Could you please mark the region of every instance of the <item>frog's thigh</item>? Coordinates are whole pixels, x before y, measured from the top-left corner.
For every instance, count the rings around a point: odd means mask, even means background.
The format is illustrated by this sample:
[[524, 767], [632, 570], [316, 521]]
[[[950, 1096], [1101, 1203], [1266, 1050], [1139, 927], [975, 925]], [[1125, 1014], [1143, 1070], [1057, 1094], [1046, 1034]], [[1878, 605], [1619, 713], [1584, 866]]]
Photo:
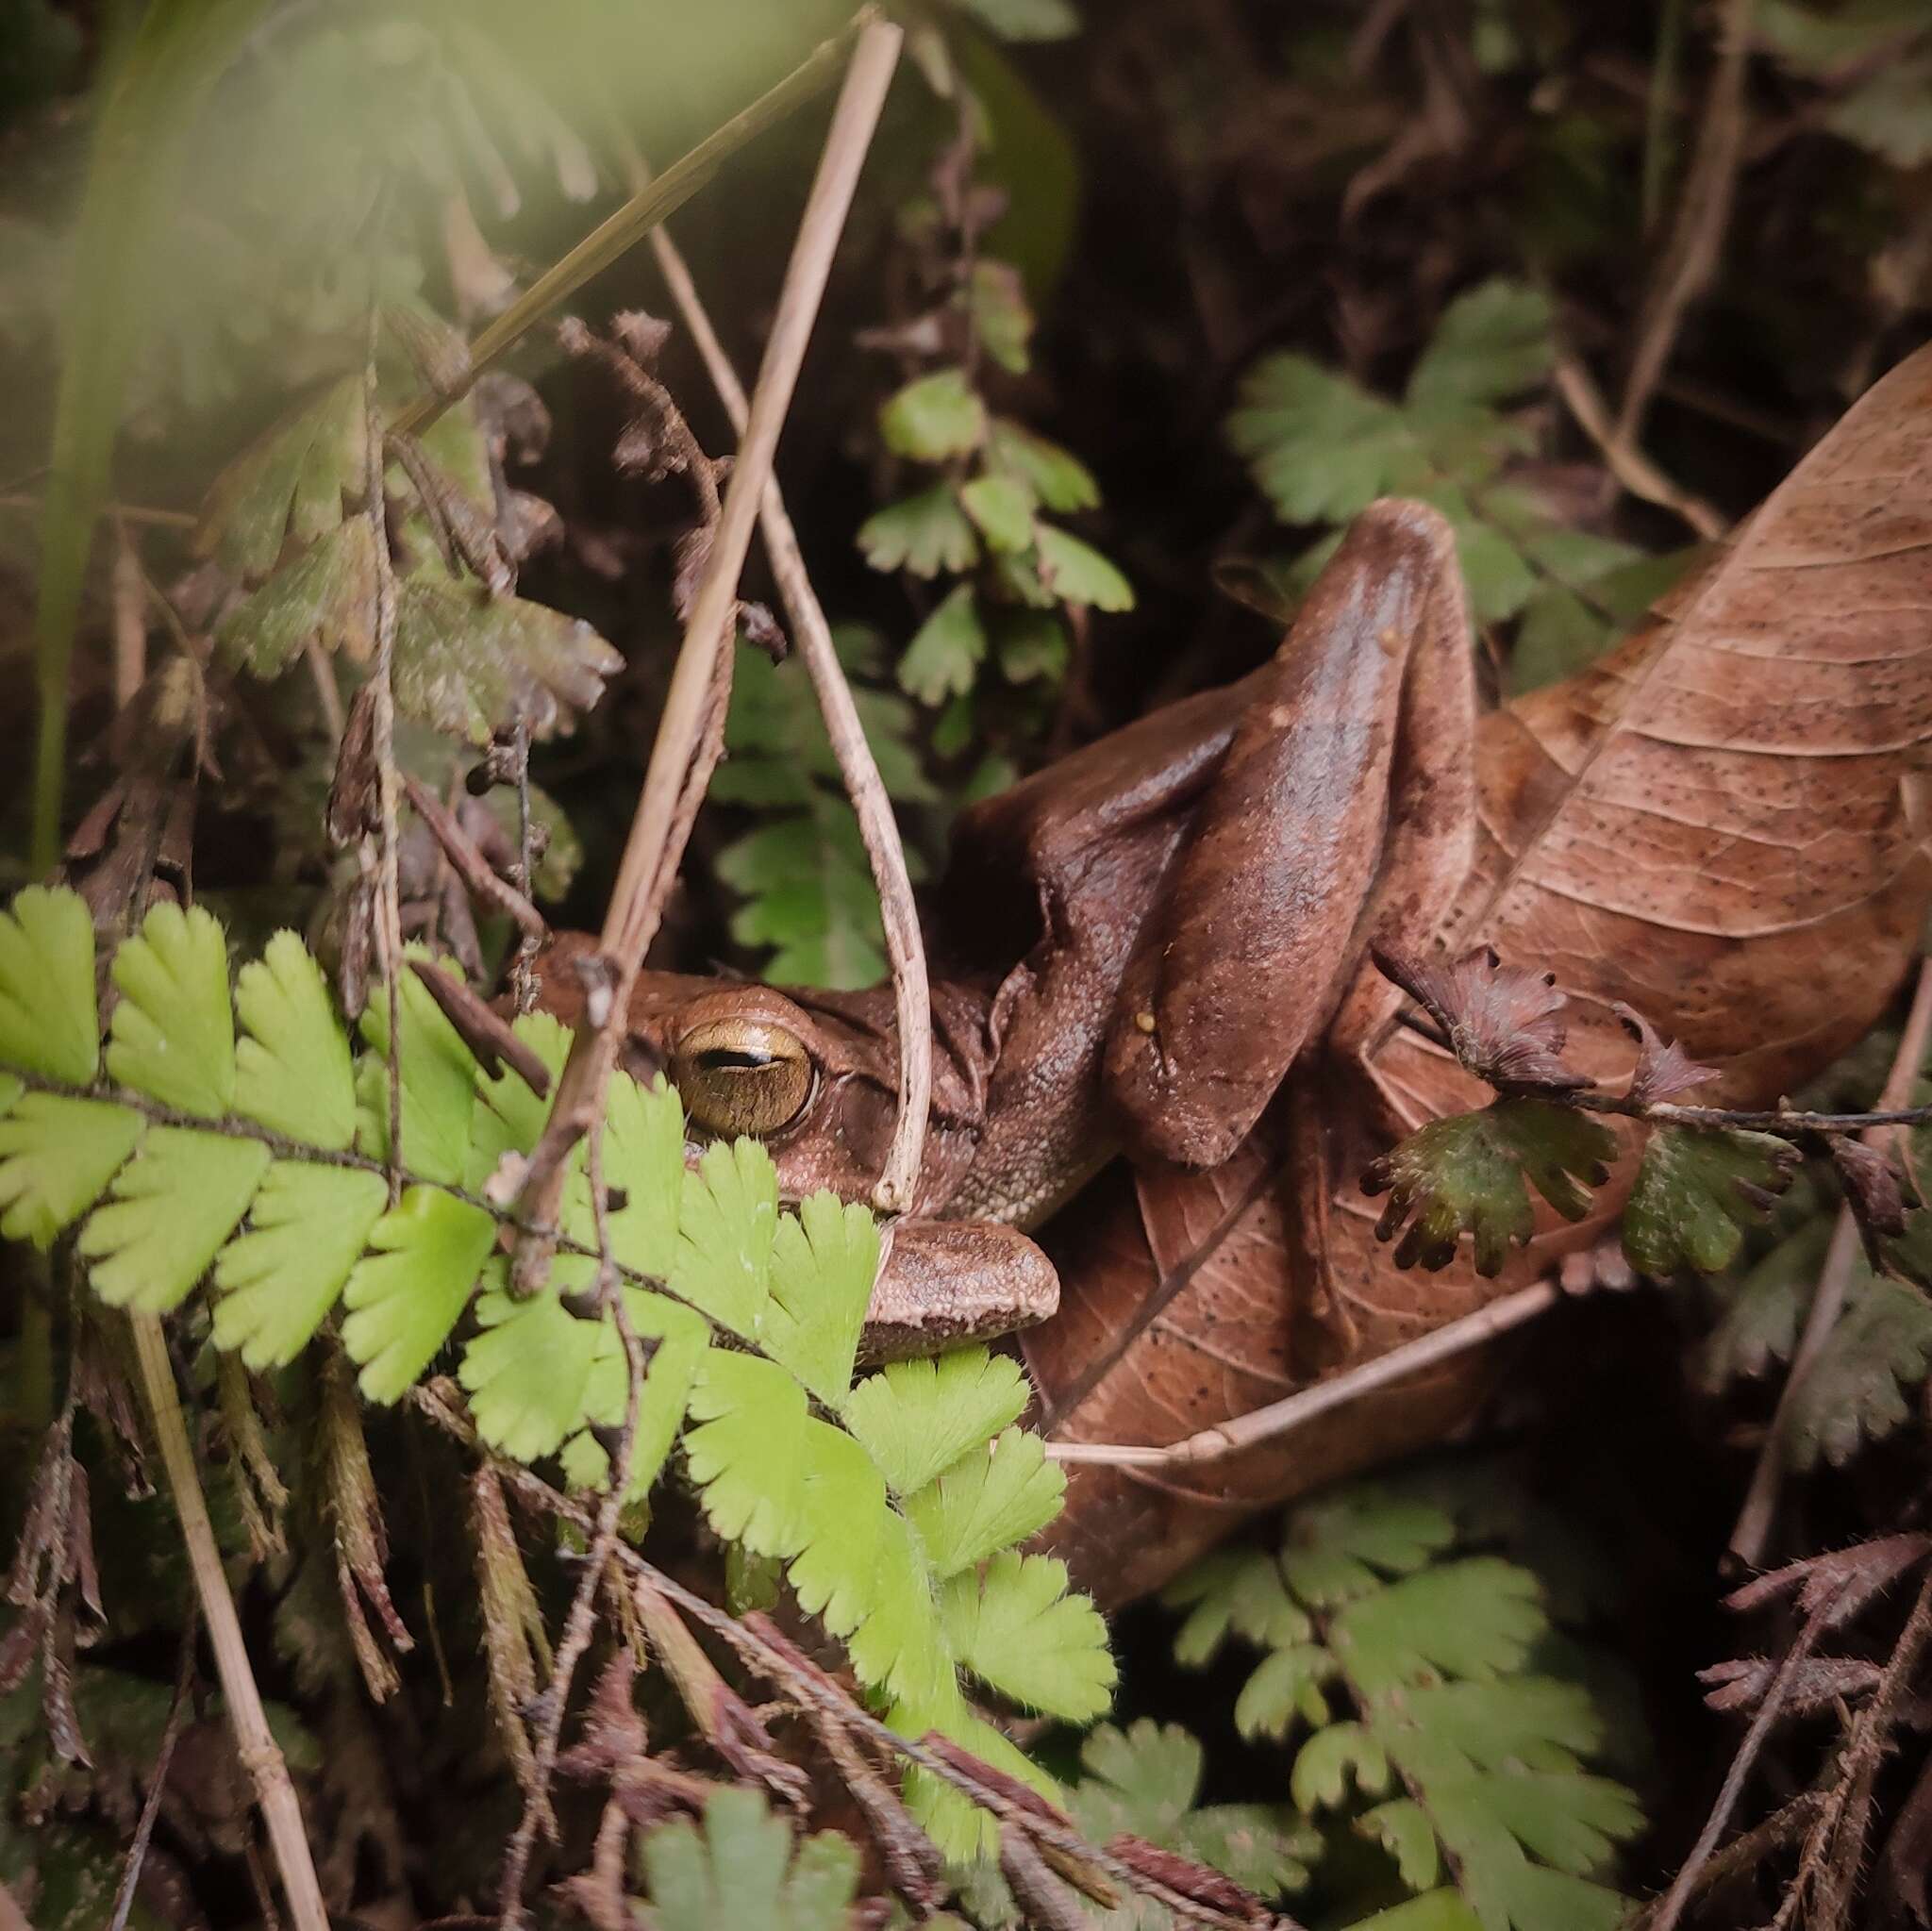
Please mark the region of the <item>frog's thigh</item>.
[[[1417, 504], [1382, 502], [1362, 514], [1315, 584], [1199, 807], [1166, 904], [1156, 915], [1125, 976], [1108, 1041], [1107, 1080], [1128, 1137], [1141, 1151], [1191, 1165], [1218, 1164], [1243, 1140], [1295, 1057], [1328, 1021], [1363, 940], [1363, 922], [1382, 912], [1400, 924], [1407, 899], [1438, 901], [1459, 886], [1469, 849], [1469, 671], [1466, 612], [1451, 531], [1439, 513]], [[1391, 833], [1414, 862], [1384, 850]], [[1384, 875], [1409, 881], [1398, 891], [1383, 888]]]
[[1337, 1058], [1361, 1060], [1379, 1040], [1404, 1000], [1401, 990], [1378, 972], [1369, 956], [1371, 946], [1422, 952], [1448, 926], [1462, 899], [1474, 858], [1477, 811], [1475, 765], [1476, 693], [1468, 619], [1458, 568], [1444, 589], [1441, 620], [1425, 624], [1416, 637], [1403, 696], [1382, 859], [1345, 962], [1346, 988], [1326, 1030], [1328, 1049]]

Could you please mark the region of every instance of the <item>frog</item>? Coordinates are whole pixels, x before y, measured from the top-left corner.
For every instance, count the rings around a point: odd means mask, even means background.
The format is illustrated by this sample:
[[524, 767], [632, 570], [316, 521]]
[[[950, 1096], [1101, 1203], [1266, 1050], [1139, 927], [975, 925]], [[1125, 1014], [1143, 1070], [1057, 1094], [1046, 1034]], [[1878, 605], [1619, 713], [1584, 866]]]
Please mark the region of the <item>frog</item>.
[[[1293, 1061], [1311, 1040], [1367, 1043], [1392, 997], [1358, 998], [1342, 1012], [1352, 963], [1367, 945], [1433, 921], [1453, 899], [1472, 858], [1473, 795], [1467, 744], [1475, 715], [1465, 603], [1449, 526], [1424, 506], [1391, 502], [1362, 515], [1312, 591], [1307, 613], [1269, 664], [1240, 683], [1165, 707], [961, 814], [950, 863], [932, 900], [934, 1083], [924, 1157], [908, 1212], [893, 1221], [863, 1344], [874, 1359], [1013, 1333], [1052, 1317], [1059, 1301], [1057, 1273], [1028, 1237], [1121, 1153], [1203, 1168], [1221, 1164], [1242, 1140]], [[889, 1145], [898, 1090], [896, 1019], [890, 987], [834, 992], [646, 970], [631, 993], [624, 1063], [640, 1077], [669, 1076], [695, 1138], [755, 1137], [770, 1151], [788, 1199], [826, 1188], [850, 1200], [869, 1197]], [[539, 960], [540, 1004], [575, 1020], [572, 965], [594, 941], [565, 934]]]
[[[922, 916], [933, 972], [933, 1093], [921, 1169], [908, 1210], [889, 1224], [864, 1340], [873, 1360], [993, 1340], [1023, 1352], [1038, 1391], [1033, 1419], [1057, 1443], [1171, 1439], [1356, 1365], [1482, 1305], [1602, 1235], [1619, 1193], [1574, 1227], [1549, 1218], [1499, 1280], [1477, 1279], [1465, 1257], [1419, 1288], [1374, 1240], [1357, 1182], [1370, 1158], [1427, 1120], [1491, 1097], [1413, 1018], [1376, 953], [1491, 946], [1554, 971], [1573, 1002], [1572, 1057], [1593, 1077], [1629, 1071], [1628, 1007], [1717, 1068], [1713, 1103], [1764, 1104], [1854, 1042], [1880, 1015], [1912, 959], [1932, 891], [1915, 769], [1932, 721], [1932, 613], [1921, 607], [1886, 649], [1897, 671], [1869, 695], [1857, 654], [1812, 650], [1823, 619], [1804, 604], [1860, 557], [1796, 523], [1790, 627], [1756, 654], [1787, 653], [1851, 735], [1808, 756], [1769, 686], [1712, 695], [1708, 649], [1671, 650], [1679, 619], [1727, 608], [1722, 556], [1690, 576], [1628, 641], [1564, 682], [1484, 708], [1455, 529], [1427, 504], [1391, 498], [1367, 508], [1327, 558], [1272, 657], [1242, 678], [1164, 706], [963, 810]], [[694, 1140], [749, 1135], [769, 1148], [784, 1195], [871, 1196], [893, 1133], [900, 1054], [891, 987], [841, 992], [643, 970], [626, 1013], [628, 1066], [676, 1085]], [[1492, 1372], [1480, 1350], [1388, 1387], [1301, 1436], [1199, 1474], [1073, 1461], [1067, 1508], [1046, 1540], [1107, 1606], [1155, 1588], [1257, 1508], [1455, 1433]], [[593, 941], [560, 938], [540, 962], [542, 1002], [569, 1020], [582, 1010], [572, 960]], [[1733, 857], [1753, 844], [1800, 853], [1754, 882]], [[1877, 462], [1869, 490], [1897, 490], [1900, 466]], [[1820, 825], [1824, 851], [1787, 835], [1798, 819]], [[1753, 535], [1776, 544], [1775, 497]]]

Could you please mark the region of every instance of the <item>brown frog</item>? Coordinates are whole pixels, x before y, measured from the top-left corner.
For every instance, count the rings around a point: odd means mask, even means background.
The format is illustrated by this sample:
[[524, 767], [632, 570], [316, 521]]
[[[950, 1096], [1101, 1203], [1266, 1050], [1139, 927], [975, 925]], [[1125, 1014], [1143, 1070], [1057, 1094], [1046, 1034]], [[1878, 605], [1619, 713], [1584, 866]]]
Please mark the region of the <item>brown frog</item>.
[[[875, 1356], [1019, 1332], [1047, 1430], [1062, 1441], [1167, 1442], [1384, 1353], [1525, 1279], [1603, 1225], [1553, 1226], [1497, 1281], [1397, 1273], [1356, 1184], [1365, 1161], [1428, 1117], [1487, 1098], [1435, 1044], [1396, 1024], [1403, 997], [1368, 964], [1369, 946], [1492, 943], [1507, 957], [1553, 970], [1574, 1002], [1572, 1059], [1605, 1075], [1630, 1064], [1611, 1007], [1624, 1000], [1722, 1073], [1714, 1097], [1763, 1104], [1855, 1040], [1880, 1014], [1912, 957], [1932, 893], [1914, 773], [1932, 716], [1932, 350], [1869, 395], [1733, 544], [1624, 645], [1577, 677], [1478, 716], [1462, 587], [1449, 526], [1420, 504], [1377, 503], [1353, 525], [1272, 660], [1240, 683], [1169, 706], [963, 813], [926, 918], [934, 971], [934, 1100], [916, 1198], [891, 1233], [867, 1333]], [[789, 1191], [868, 1196], [891, 1137], [898, 1054], [891, 989], [841, 994], [644, 973], [628, 1014], [636, 1069], [669, 1071], [698, 1132], [760, 1138]], [[1290, 1439], [1184, 1475], [1081, 1463], [1052, 1542], [1108, 1603], [1151, 1589], [1253, 1508], [1443, 1435], [1471, 1411], [1485, 1368], [1470, 1355], [1342, 1409]], [[568, 938], [545, 960], [545, 1004], [575, 1014]]]

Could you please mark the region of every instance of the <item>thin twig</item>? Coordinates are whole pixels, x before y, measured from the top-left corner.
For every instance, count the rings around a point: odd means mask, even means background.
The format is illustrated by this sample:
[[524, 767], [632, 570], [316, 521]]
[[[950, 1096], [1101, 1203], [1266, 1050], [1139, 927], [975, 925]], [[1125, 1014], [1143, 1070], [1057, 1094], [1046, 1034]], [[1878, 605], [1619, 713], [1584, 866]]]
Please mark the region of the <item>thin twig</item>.
[[611, 1251], [602, 1158], [603, 1123], [598, 1119], [590, 1125], [586, 1159], [600, 1262], [599, 1298], [614, 1322], [626, 1360], [627, 1384], [622, 1429], [609, 1461], [609, 1481], [599, 1505], [583, 1569], [555, 1653], [524, 1811], [508, 1851], [500, 1896], [499, 1922], [504, 1931], [513, 1931], [525, 1922], [521, 1892], [539, 1825], [551, 1815], [547, 1790], [555, 1768], [575, 1671], [593, 1634], [595, 1595], [610, 1559], [628, 1490], [647, 1362], [644, 1348], [628, 1315]]
[[340, 690], [327, 654], [316, 636], [311, 634], [303, 645], [303, 655], [315, 689], [318, 703], [331, 745], [340, 746], [346, 721]]
[[[530, 732], [528, 718], [520, 714], [515, 724], [510, 743], [517, 810], [517, 857], [513, 883], [527, 900], [534, 892], [534, 836], [529, 773]], [[539, 941], [525, 934], [520, 941], [510, 967], [509, 983], [515, 1009], [520, 1013], [527, 1010], [535, 998], [532, 967]]]
[[[692, 605], [599, 943], [615, 979], [599, 1001], [586, 1000], [587, 1024], [577, 1033], [556, 1102], [532, 1157], [522, 1199], [525, 1219], [541, 1230], [555, 1226], [565, 1177], [565, 1156], [603, 1109], [608, 1083], [623, 1040], [631, 989], [657, 927], [693, 813], [680, 805], [708, 779], [708, 764], [699, 767], [706, 723], [728, 671], [737, 588], [754, 522], [854, 190], [897, 58], [903, 32], [894, 25], [874, 17], [858, 38], [793, 247], [705, 574]], [[547, 1232], [521, 1240], [511, 1276], [518, 1290], [530, 1292], [548, 1270]]]
[[1727, 1773], [1704, 1828], [1669, 1889], [1643, 1922], [1643, 1931], [1673, 1931], [1696, 1888], [1700, 1872], [1711, 1856], [1728, 1825], [1758, 1754], [1782, 1712], [1785, 1696], [1800, 1664], [1810, 1652], [1836, 1609], [1845, 1585], [1830, 1592], [1813, 1611], [1778, 1666]]
[[1620, 441], [1607, 403], [1579, 358], [1567, 354], [1557, 357], [1554, 371], [1557, 387], [1574, 418], [1597, 447], [1616, 479], [1631, 494], [1674, 512], [1705, 541], [1718, 541], [1728, 531], [1728, 521], [1713, 504], [1681, 488], [1643, 452]]
[[1770, 1856], [1804, 1834], [1824, 1804], [1824, 1793], [1815, 1789], [1799, 1792], [1775, 1812], [1714, 1854], [1696, 1874], [1690, 1896], [1697, 1897], [1754, 1870]]
[[1354, 1369], [1165, 1446], [1048, 1441], [1044, 1450], [1050, 1458], [1066, 1464], [1090, 1463], [1129, 1468], [1162, 1469], [1208, 1463], [1283, 1437], [1324, 1414], [1355, 1402], [1374, 1391], [1482, 1343], [1538, 1316], [1567, 1297], [1556, 1280], [1543, 1280], [1501, 1298]]
[[[265, 1146], [275, 1157], [385, 1176], [390, 1173], [387, 1162], [356, 1150], [321, 1147], [262, 1126], [242, 1115], [209, 1118], [157, 1103], [149, 1096], [106, 1080], [79, 1086], [27, 1073], [14, 1074], [25, 1090], [72, 1099], [106, 1100], [138, 1113], [152, 1124], [198, 1131]], [[498, 1222], [521, 1233], [531, 1229], [486, 1193], [404, 1169], [402, 1176], [408, 1185], [426, 1187], [490, 1214]], [[627, 1284], [661, 1294], [703, 1315], [707, 1310], [671, 1281], [616, 1263], [618, 1275]], [[714, 1344], [772, 1358], [757, 1341], [720, 1331], [714, 1334]], [[555, 1241], [559, 1252], [595, 1258], [596, 1250], [558, 1231]]]
[[192, 1607], [181, 1631], [176, 1682], [136, 1831], [124, 1863], [108, 1931], [125, 1931], [172, 1760], [189, 1705], [189, 1692], [192, 1681], [198, 1621]]
[[678, 208], [711, 179], [728, 156], [831, 84], [854, 34], [874, 18], [867, 7], [841, 33], [819, 45], [790, 74], [682, 157], [647, 190], [631, 198], [544, 274], [470, 344], [466, 380], [447, 390], [426, 390], [398, 413], [391, 425], [394, 431], [417, 436], [527, 332], [573, 292], [623, 256], [645, 233]]
[[[199, 524], [200, 517], [194, 513], [121, 503], [109, 502], [103, 505], [103, 511], [121, 522], [132, 524], [192, 530]], [[0, 492], [0, 509], [19, 509], [38, 512], [43, 508], [43, 499], [36, 494], [18, 491]]]
[[[1759, 1567], [1773, 1528], [1784, 1470], [1790, 1418], [1800, 1390], [1839, 1321], [1859, 1251], [1861, 1235], [1848, 1204], [1840, 1208], [1802, 1332], [1727, 1548], [1729, 1557], [1747, 1568]], [[1862, 1137], [1874, 1145], [1896, 1140], [1905, 1125], [1921, 1124], [1902, 1104], [1918, 1081], [1932, 1035], [1932, 957], [1923, 961], [1908, 1015], [1876, 1109], [1866, 1124]]]
[[136, 1311], [130, 1317], [140, 1373], [174, 1498], [200, 1607], [208, 1631], [241, 1761], [251, 1779], [275, 1856], [295, 1931], [328, 1931], [326, 1915], [296, 1796], [283, 1756], [269, 1727], [224, 1570], [190, 1442], [167, 1345], [158, 1318]]
[[376, 768], [380, 827], [375, 925], [387, 998], [388, 1142], [389, 1203], [392, 1208], [400, 1198], [402, 1161], [402, 1086], [400, 1073], [400, 1007], [403, 950], [401, 932], [398, 844], [400, 799], [394, 753], [393, 655], [397, 623], [397, 593], [389, 544], [385, 486], [385, 442], [376, 392], [380, 315], [372, 304], [365, 381], [367, 515], [373, 531], [375, 649], [372, 672], [373, 703], [371, 754]]
[[1686, 312], [1708, 284], [1718, 263], [1739, 171], [1745, 125], [1744, 80], [1755, 0], [1725, 0], [1720, 29], [1718, 58], [1701, 117], [1698, 141], [1685, 181], [1675, 224], [1642, 304], [1637, 328], [1637, 344], [1611, 442], [1626, 452], [1639, 447], [1645, 413], [1673, 350]]
[[[870, 748], [776, 477], [766, 480], [758, 519], [770, 565], [824, 721], [827, 736], [855, 812], [877, 891], [895, 996], [899, 1047], [898, 1111], [889, 1152], [872, 1196], [880, 1212], [903, 1211], [911, 1206], [922, 1164], [931, 1095], [932, 1034], [929, 980], [915, 900], [891, 800]], [[748, 407], [741, 382], [708, 316], [685, 260], [665, 225], [653, 230], [649, 241], [668, 287], [737, 434], [744, 437]]]
[[1641, 177], [1641, 212], [1645, 232], [1649, 233], [1660, 211], [1669, 162], [1670, 128], [1677, 110], [1676, 95], [1688, 9], [1687, 0], [1663, 0], [1657, 47], [1653, 59], [1648, 92]]
[[1694, 1107], [1669, 1102], [1646, 1102], [1613, 1093], [1581, 1090], [1536, 1095], [1584, 1110], [1641, 1120], [1653, 1124], [1753, 1130], [1796, 1139], [1821, 1133], [1867, 1133], [1876, 1129], [1913, 1127], [1932, 1124], [1932, 1105], [1885, 1107], [1864, 1111], [1836, 1112]]

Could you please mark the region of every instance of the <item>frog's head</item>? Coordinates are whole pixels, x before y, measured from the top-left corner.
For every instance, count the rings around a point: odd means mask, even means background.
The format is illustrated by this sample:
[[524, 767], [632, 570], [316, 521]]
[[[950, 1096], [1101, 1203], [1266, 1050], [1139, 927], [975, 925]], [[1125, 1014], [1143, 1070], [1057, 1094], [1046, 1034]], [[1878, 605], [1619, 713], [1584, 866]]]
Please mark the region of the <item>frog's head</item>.
[[[886, 1158], [895, 1115], [898, 1068], [896, 1019], [890, 987], [857, 992], [786, 990], [751, 981], [646, 971], [634, 984], [623, 1065], [646, 1084], [661, 1073], [679, 1091], [691, 1138], [697, 1140], [750, 1136], [768, 1147], [786, 1197], [798, 1198], [823, 1188], [853, 1200], [867, 1199]], [[983, 1032], [953, 993], [936, 995], [934, 1092], [914, 1212], [939, 1212], [973, 1157], [982, 1124], [984, 1079], [975, 1065]], [[579, 963], [594, 954], [593, 940], [563, 933], [548, 943], [536, 964], [540, 1006], [574, 1024], [585, 995]]]
[[[869, 1199], [890, 1145], [896, 1107], [897, 1031], [891, 988], [854, 993], [786, 991], [754, 982], [646, 972], [636, 982], [629, 1008], [624, 1067], [646, 1083], [663, 1074], [680, 1091], [691, 1141], [752, 1137], [768, 1147], [782, 1194], [793, 1200], [825, 1188], [851, 1201]], [[980, 1220], [942, 1218], [982, 1137], [986, 1083], [987, 1015], [965, 990], [935, 987], [934, 1092], [921, 1173], [910, 1211], [884, 1230], [881, 1265], [860, 1347], [866, 1359], [928, 1352], [957, 1339], [1003, 1335], [1051, 1317], [1058, 1304], [1058, 1279], [1046, 1256], [1015, 1228]], [[586, 984], [579, 967], [595, 954], [595, 941], [568, 933], [552, 940], [535, 963], [540, 1006], [573, 1025], [582, 1013]]]

